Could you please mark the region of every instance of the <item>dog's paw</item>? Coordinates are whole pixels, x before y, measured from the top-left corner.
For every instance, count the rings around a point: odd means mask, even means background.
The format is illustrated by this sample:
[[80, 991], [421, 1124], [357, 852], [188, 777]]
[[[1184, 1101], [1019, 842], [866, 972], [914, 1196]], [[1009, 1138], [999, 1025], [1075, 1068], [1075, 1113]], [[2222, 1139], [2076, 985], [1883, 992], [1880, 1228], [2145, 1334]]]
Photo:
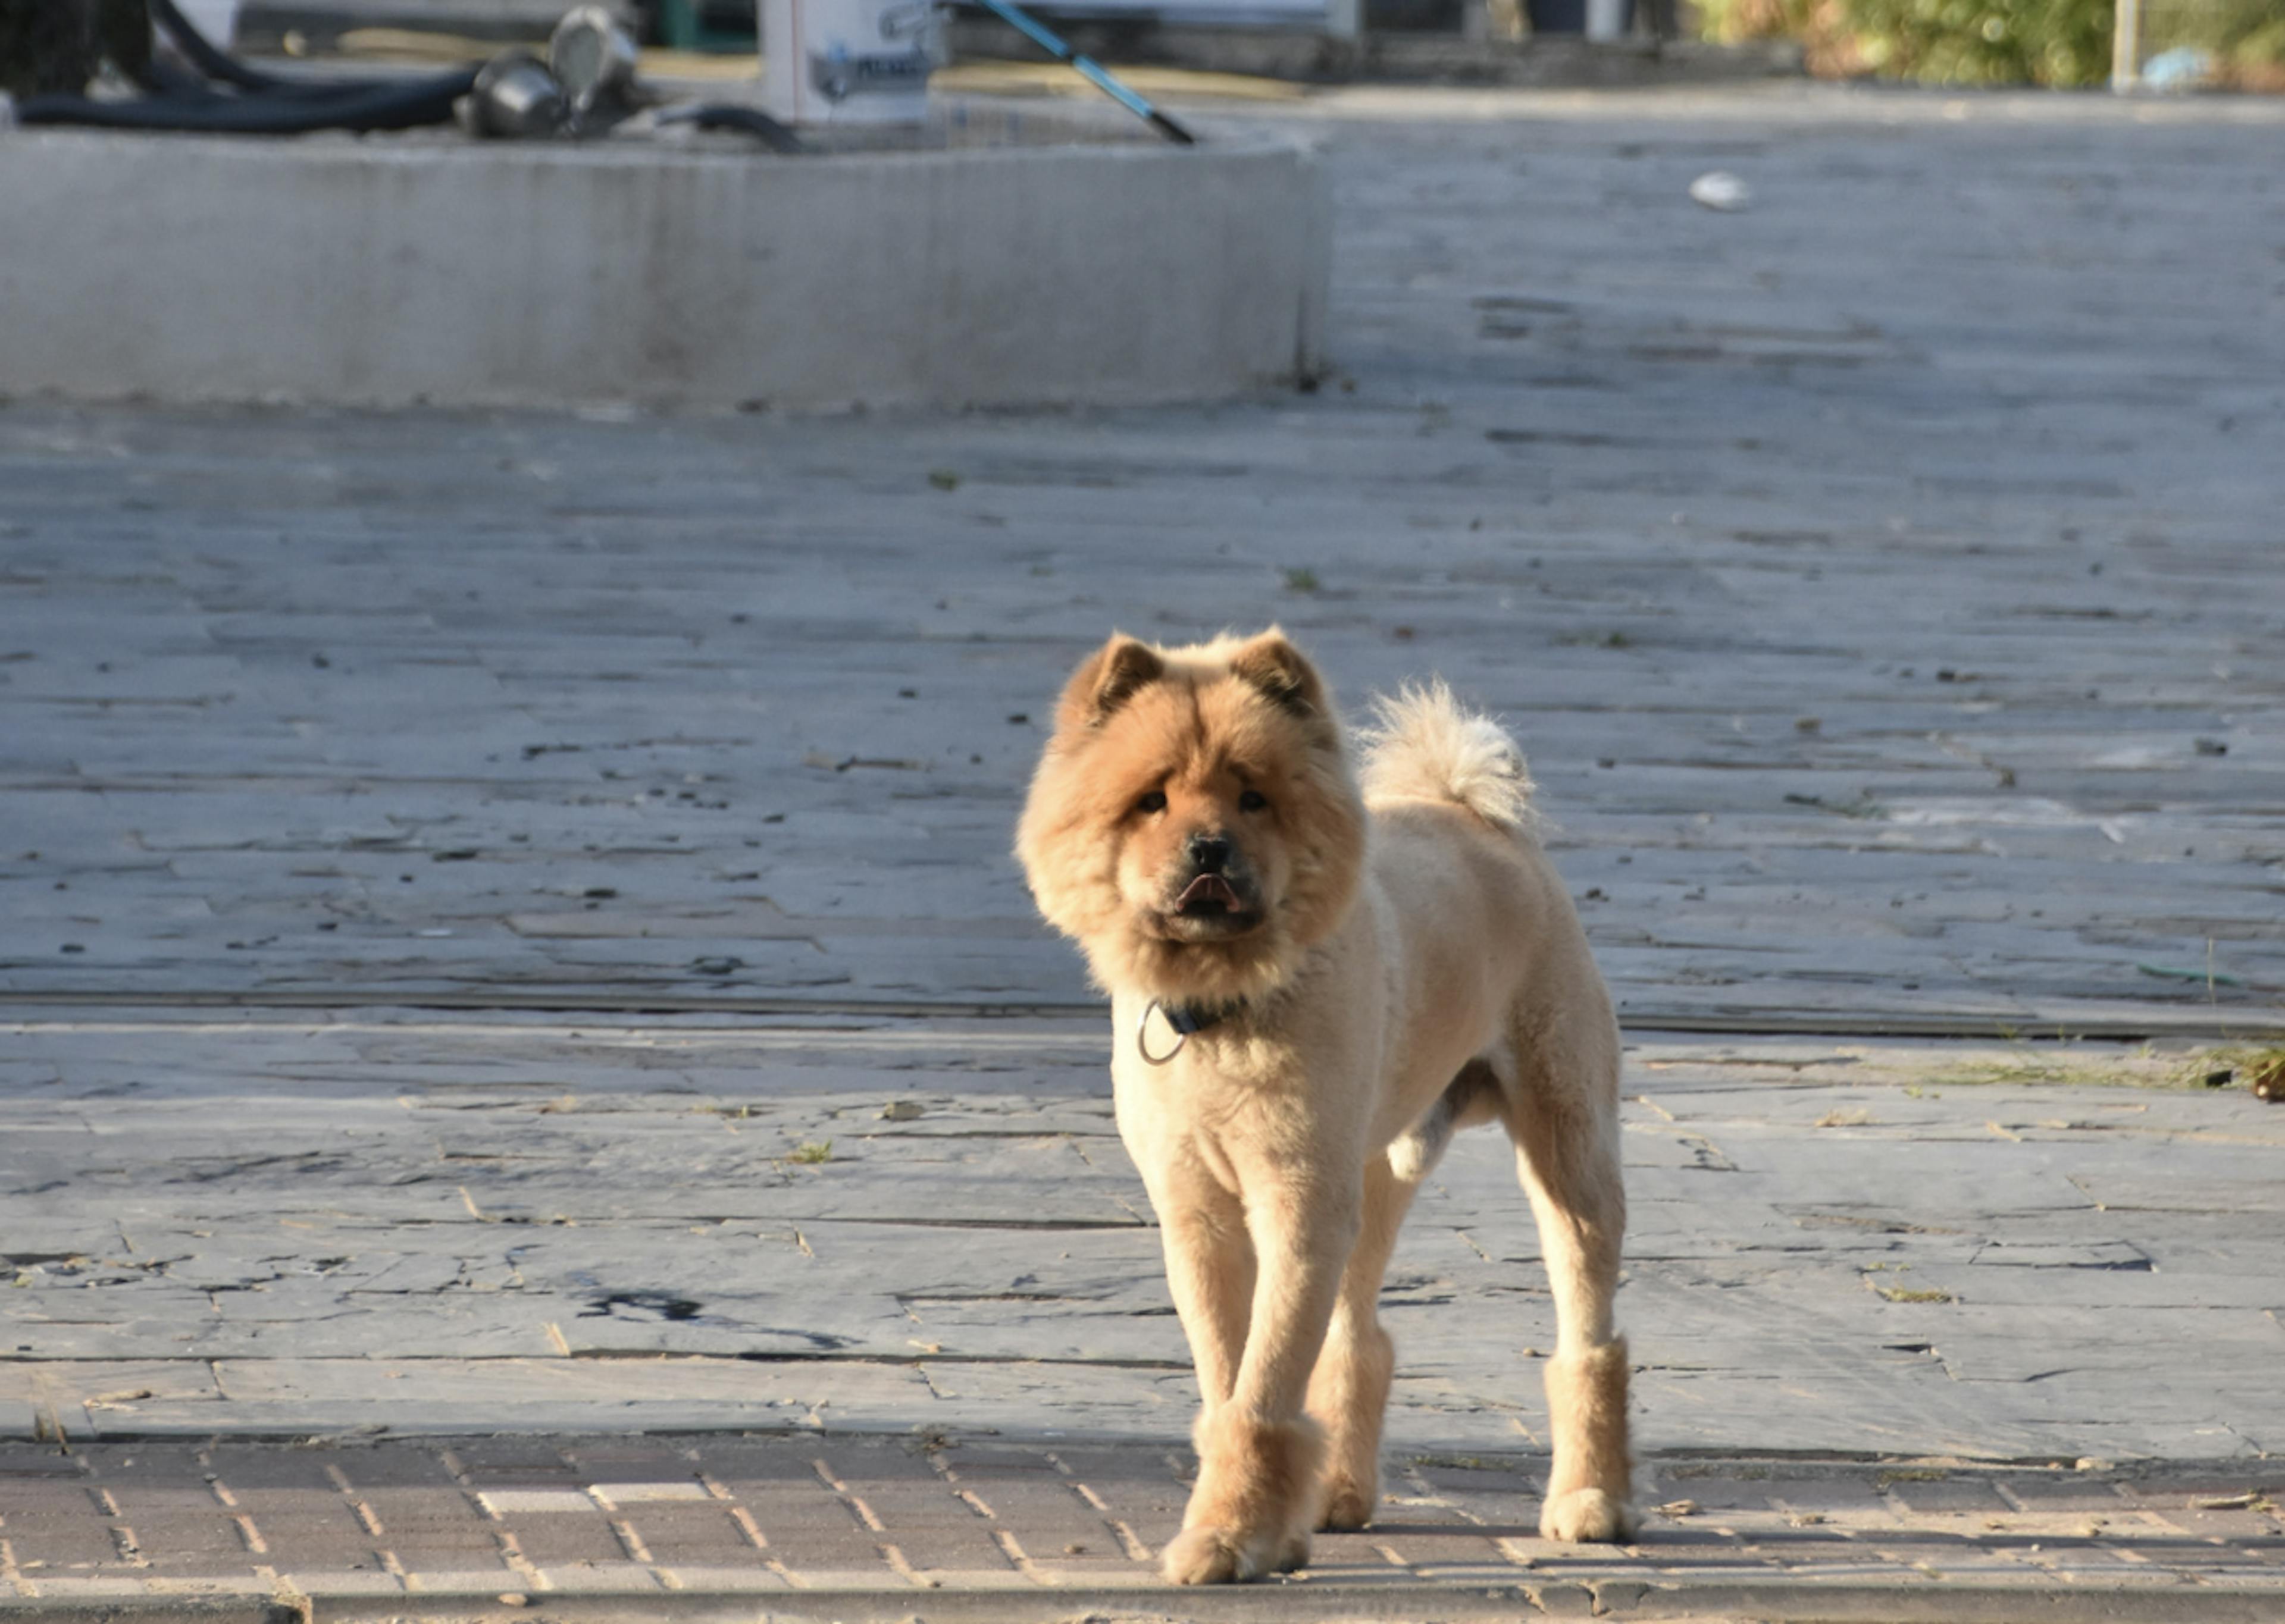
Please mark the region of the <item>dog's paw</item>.
[[1307, 1534], [1289, 1534], [1280, 1544], [1261, 1538], [1245, 1539], [1225, 1528], [1202, 1527], [1185, 1530], [1166, 1547], [1161, 1557], [1162, 1572], [1170, 1583], [1193, 1585], [1245, 1582], [1306, 1565], [1310, 1553], [1310, 1542]]
[[1355, 1531], [1369, 1526], [1374, 1514], [1377, 1492], [1374, 1485], [1359, 1483], [1343, 1474], [1335, 1473], [1326, 1485], [1324, 1503], [1317, 1526], [1329, 1531]]
[[1213, 1526], [1185, 1529], [1166, 1547], [1161, 1556], [1161, 1570], [1167, 1581], [1180, 1586], [1241, 1582], [1261, 1576], [1261, 1565], [1247, 1560], [1247, 1556], [1226, 1531]]
[[1620, 1542], [1632, 1539], [1637, 1528], [1637, 1516], [1628, 1502], [1601, 1488], [1576, 1489], [1548, 1500], [1543, 1507], [1539, 1528], [1543, 1538], [1566, 1542]]

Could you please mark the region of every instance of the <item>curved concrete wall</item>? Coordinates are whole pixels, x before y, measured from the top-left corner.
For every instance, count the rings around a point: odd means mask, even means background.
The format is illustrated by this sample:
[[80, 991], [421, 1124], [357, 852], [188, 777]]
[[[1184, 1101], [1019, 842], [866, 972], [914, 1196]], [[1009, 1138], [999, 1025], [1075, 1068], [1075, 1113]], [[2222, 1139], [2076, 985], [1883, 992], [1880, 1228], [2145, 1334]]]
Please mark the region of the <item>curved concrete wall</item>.
[[534, 404], [624, 400], [660, 405], [1119, 403], [1226, 396], [1319, 367], [1331, 227], [1326, 178], [1313, 154], [1292, 147], [1240, 140], [1191, 147], [1103, 143], [785, 158], [628, 143], [560, 146], [321, 138], [281, 142], [18, 129], [0, 138], [0, 391], [87, 398]]

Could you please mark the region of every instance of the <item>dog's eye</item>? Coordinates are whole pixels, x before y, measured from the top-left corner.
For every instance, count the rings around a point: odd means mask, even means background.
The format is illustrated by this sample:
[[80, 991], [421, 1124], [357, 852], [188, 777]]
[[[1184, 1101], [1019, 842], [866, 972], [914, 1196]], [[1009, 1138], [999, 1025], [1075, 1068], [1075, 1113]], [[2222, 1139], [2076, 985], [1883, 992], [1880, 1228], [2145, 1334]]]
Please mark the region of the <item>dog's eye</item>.
[[1167, 804], [1166, 797], [1162, 791], [1154, 790], [1142, 795], [1135, 804], [1136, 810], [1148, 813], [1154, 813], [1165, 810]]
[[1247, 789], [1241, 794], [1237, 804], [1241, 810], [1250, 812], [1261, 810], [1268, 805], [1267, 798], [1257, 791]]

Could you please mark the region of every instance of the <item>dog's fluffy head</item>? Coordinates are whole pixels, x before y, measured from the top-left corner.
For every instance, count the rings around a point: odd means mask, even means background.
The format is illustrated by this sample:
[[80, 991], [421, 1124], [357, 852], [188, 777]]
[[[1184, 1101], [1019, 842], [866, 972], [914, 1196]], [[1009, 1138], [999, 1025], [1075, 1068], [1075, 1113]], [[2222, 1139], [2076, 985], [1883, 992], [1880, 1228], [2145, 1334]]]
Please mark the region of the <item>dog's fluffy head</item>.
[[1096, 980], [1108, 989], [1192, 1003], [1230, 1003], [1268, 993], [1289, 975], [1303, 952], [1333, 930], [1351, 903], [1362, 862], [1366, 820], [1327, 688], [1315, 669], [1276, 629], [1255, 636], [1168, 650], [1117, 635], [1080, 665], [1066, 687], [1018, 829], [1017, 851], [1043, 914], [1085, 949]]

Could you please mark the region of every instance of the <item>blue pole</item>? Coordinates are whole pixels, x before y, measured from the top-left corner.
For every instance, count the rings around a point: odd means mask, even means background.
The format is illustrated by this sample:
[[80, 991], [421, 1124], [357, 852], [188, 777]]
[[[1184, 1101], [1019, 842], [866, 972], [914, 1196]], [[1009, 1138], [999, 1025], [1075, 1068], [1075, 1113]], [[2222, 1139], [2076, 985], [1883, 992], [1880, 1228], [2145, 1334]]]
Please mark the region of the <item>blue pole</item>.
[[1132, 113], [1153, 124], [1170, 138], [1182, 145], [1195, 144], [1195, 137], [1189, 130], [1117, 80], [1091, 58], [1075, 53], [1065, 42], [1009, 0], [975, 0], [978, 4], [1071, 67]]

